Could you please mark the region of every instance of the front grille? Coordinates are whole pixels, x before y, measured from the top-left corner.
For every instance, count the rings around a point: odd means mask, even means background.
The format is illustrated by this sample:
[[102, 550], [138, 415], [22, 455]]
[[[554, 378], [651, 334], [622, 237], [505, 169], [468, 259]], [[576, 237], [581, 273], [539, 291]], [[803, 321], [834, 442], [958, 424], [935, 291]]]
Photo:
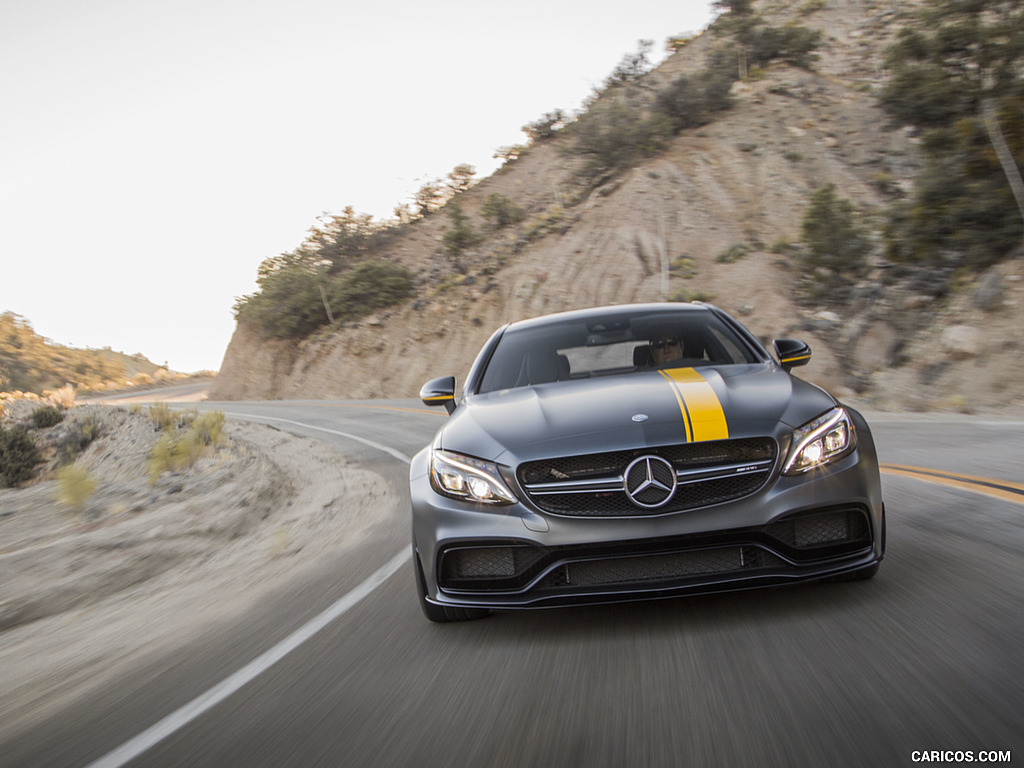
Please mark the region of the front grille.
[[[699, 508], [738, 499], [756, 492], [765, 484], [775, 463], [777, 448], [772, 438], [748, 438], [744, 439], [704, 442], [558, 458], [524, 463], [518, 470], [518, 478], [530, 499], [541, 509], [552, 514], [592, 517], [654, 515]], [[677, 484], [670, 498], [662, 505], [652, 506], [640, 493], [636, 504], [627, 494], [625, 472], [635, 460], [648, 456], [667, 461], [677, 473]]]

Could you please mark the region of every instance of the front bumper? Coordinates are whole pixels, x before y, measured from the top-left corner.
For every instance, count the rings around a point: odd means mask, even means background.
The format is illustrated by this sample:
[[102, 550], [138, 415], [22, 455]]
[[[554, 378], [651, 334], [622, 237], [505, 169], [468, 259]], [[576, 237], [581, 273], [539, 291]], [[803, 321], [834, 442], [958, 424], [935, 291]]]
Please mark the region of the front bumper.
[[656, 517], [574, 518], [546, 514], [524, 502], [504, 507], [484, 507], [441, 497], [432, 490], [426, 475], [426, 451], [416, 456], [412, 468], [413, 542], [426, 585], [428, 601], [439, 605], [507, 609], [624, 601], [785, 584], [823, 578], [869, 567], [882, 559], [884, 521], [878, 470], [872, 454], [858, 451], [820, 470], [798, 477], [774, 476], [758, 493], [729, 503]]

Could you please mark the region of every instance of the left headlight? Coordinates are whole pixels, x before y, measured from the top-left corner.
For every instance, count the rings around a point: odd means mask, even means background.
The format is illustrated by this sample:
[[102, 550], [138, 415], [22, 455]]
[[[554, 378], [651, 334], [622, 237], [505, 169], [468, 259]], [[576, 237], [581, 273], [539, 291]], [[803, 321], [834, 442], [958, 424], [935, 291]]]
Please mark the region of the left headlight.
[[506, 485], [495, 464], [471, 457], [442, 450], [433, 450], [431, 454], [430, 469], [430, 479], [433, 489], [440, 494], [452, 498], [489, 504], [504, 505], [516, 503], [518, 499]]
[[850, 452], [856, 446], [856, 434], [848, 414], [843, 408], [837, 407], [793, 432], [791, 446], [783, 468], [783, 474], [799, 474], [824, 465]]

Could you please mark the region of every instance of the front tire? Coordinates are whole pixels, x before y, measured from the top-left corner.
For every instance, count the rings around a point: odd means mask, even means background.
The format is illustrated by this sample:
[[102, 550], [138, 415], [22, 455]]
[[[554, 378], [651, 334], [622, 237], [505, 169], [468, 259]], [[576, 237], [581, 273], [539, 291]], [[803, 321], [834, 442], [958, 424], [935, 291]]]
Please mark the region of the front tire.
[[413, 564], [420, 607], [424, 615], [430, 622], [443, 623], [481, 619], [491, 614], [488, 609], [441, 606], [429, 602], [426, 598], [427, 591], [425, 579], [417, 552], [414, 545], [413, 550]]

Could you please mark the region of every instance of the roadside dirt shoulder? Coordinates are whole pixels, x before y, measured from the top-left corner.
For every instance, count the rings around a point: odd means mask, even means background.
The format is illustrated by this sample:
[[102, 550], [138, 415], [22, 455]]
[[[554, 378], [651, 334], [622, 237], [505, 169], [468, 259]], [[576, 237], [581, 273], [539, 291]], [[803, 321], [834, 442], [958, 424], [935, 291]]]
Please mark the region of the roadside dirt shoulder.
[[0, 737], [44, 713], [56, 702], [103, 679], [141, 654], [168, 647], [205, 625], [246, 611], [261, 597], [325, 555], [355, 546], [374, 522], [374, 510], [394, 503], [385, 484], [321, 443], [287, 434], [267, 426], [227, 421], [222, 439], [189, 467], [152, 477], [151, 455], [159, 434], [143, 411], [91, 405], [71, 409], [63, 423], [38, 432], [52, 454], [65, 435], [82, 429], [83, 423], [96, 423], [99, 434], [77, 460], [97, 483], [95, 491], [78, 510], [59, 504], [53, 457], [29, 487], [0, 490], [0, 691]]

